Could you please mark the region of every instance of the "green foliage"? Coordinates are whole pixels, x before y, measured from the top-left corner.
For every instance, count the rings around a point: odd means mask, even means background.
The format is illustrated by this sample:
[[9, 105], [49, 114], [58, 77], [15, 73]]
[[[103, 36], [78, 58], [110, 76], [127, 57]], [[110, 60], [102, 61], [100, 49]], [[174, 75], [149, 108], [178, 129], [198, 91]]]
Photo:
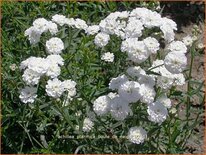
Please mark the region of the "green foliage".
[[[61, 107], [62, 103], [47, 97], [44, 89], [46, 80], [42, 80], [42, 84], [38, 89], [38, 100], [33, 104], [24, 104], [19, 101], [19, 91], [24, 85], [21, 77], [22, 73], [19, 68], [11, 71], [10, 67], [13, 63], [19, 66], [21, 62], [30, 56], [45, 56], [44, 47], [48, 34], [44, 35], [39, 46], [35, 45], [31, 46], [24, 34], [25, 30], [32, 25], [33, 20], [37, 18], [42, 17], [49, 19], [55, 14], [61, 14], [75, 18], [79, 17], [91, 24], [97, 23], [111, 12], [119, 10], [131, 10], [137, 6], [141, 6], [140, 2], [71, 2], [3, 2], [2, 7], [2, 107], [2, 153], [114, 153], [183, 153], [185, 150], [185, 143], [194, 130], [203, 120], [204, 93], [201, 91], [203, 87], [203, 82], [192, 79], [191, 75], [192, 63], [195, 56], [193, 47], [191, 50], [191, 64], [185, 74], [187, 76], [188, 88], [187, 92], [175, 91], [171, 91], [170, 97], [178, 101], [177, 110], [180, 104], [186, 105], [186, 115], [184, 119], [180, 118], [174, 114], [170, 114], [169, 118], [163, 123], [161, 127], [152, 123], [143, 115], [145, 106], [133, 106], [135, 115], [129, 117], [120, 123], [107, 116], [97, 118], [94, 129], [90, 133], [86, 134], [87, 138], [81, 138], [81, 135], [85, 135], [82, 131], [82, 126], [85, 115], [74, 115], [77, 112], [84, 114], [92, 107], [92, 101], [97, 97], [108, 92], [108, 84], [110, 79], [125, 71], [124, 67], [128, 65], [124, 62], [126, 57], [124, 53], [119, 52], [119, 47], [114, 48], [121, 41], [112, 35], [111, 41], [106, 48], [101, 50], [93, 45], [93, 37], [87, 36], [81, 31], [69, 28], [61, 28], [57, 36], [61, 37], [67, 47], [62, 56], [66, 61], [61, 74], [60, 79], [72, 79], [76, 81], [78, 94], [71, 104], [65, 107]], [[144, 144], [138, 145], [131, 144], [123, 136], [127, 135], [130, 126], [141, 125], [147, 129], [148, 133], [148, 138]], [[115, 55], [115, 60], [114, 64], [108, 64], [99, 60], [100, 52], [112, 51]], [[198, 95], [199, 99], [199, 107], [195, 108], [198, 113], [190, 115], [194, 109], [191, 105], [191, 99], [194, 95]], [[80, 132], [74, 131], [76, 125], [80, 125]], [[100, 135], [110, 138], [90, 138], [97, 137]], [[149, 8], [154, 7], [150, 1]], [[144, 123], [140, 124], [139, 120], [144, 120]], [[123, 138], [115, 138], [115, 136], [121, 137]]]

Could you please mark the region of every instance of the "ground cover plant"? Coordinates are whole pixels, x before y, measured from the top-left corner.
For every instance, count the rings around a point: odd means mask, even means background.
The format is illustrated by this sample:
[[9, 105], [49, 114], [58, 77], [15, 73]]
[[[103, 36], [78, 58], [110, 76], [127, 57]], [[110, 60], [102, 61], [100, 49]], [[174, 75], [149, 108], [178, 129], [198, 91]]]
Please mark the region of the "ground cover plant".
[[[187, 145], [188, 141], [200, 124], [203, 124], [204, 108], [204, 101], [203, 80], [197, 80], [192, 77], [193, 66], [195, 58], [203, 53], [204, 46], [197, 41], [200, 33], [198, 28], [194, 27], [191, 35], [186, 36], [182, 39], [176, 39], [177, 24], [171, 19], [162, 15], [163, 10], [157, 2], [146, 3], [142, 2], [68, 2], [4, 2], [2, 6], [3, 15], [2, 20], [2, 104], [2, 153], [140, 153], [184, 153], [188, 151]], [[198, 97], [198, 106], [192, 106], [194, 96]]]

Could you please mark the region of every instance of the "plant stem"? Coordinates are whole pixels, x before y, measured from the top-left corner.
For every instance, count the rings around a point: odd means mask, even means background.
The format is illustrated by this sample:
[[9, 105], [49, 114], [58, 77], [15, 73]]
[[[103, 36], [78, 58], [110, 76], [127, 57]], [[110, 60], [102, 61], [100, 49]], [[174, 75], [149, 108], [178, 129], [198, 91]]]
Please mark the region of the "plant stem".
[[[189, 70], [188, 81], [187, 92], [188, 94], [186, 102], [186, 125], [188, 128], [189, 124], [190, 108], [190, 95], [189, 97], [191, 90], [191, 80], [190, 82], [192, 75], [192, 70], [194, 58], [194, 47], [192, 47], [190, 53], [191, 53], [190, 66]], [[186, 144], [186, 140], [187, 134], [189, 130], [187, 128], [187, 132], [186, 130], [183, 140], [184, 139], [182, 146], [184, 146]]]
[[56, 103], [55, 106], [57, 109], [61, 114], [67, 122], [72, 128], [74, 128], [73, 124], [71, 122], [66, 116], [64, 112], [58, 105], [58, 103]]
[[[191, 91], [191, 80], [190, 82], [192, 75], [192, 70], [194, 58], [194, 46], [191, 50], [191, 57], [190, 64], [189, 75], [189, 79], [187, 88], [187, 92], [190, 93]], [[187, 96], [187, 103], [186, 107], [187, 105], [186, 110], [187, 124], [188, 126], [188, 122], [190, 114], [190, 96]]]
[[[184, 147], [185, 146], [187, 141], [191, 135], [194, 129], [195, 128], [192, 128], [189, 134], [185, 134], [184, 141], [182, 145], [183, 149]], [[195, 124], [195, 121], [196, 123], [200, 115], [199, 112], [193, 124]]]

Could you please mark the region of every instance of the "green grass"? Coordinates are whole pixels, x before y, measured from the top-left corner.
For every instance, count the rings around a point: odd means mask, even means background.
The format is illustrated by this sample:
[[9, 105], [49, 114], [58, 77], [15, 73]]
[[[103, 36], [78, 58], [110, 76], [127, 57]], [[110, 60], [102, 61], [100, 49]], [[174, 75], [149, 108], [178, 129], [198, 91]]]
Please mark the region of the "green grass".
[[[165, 122], [160, 127], [148, 121], [145, 117], [144, 112], [145, 107], [134, 106], [133, 111], [137, 115], [131, 116], [122, 122], [115, 121], [109, 117], [97, 117], [98, 121], [95, 124], [95, 128], [87, 135], [94, 136], [102, 135], [105, 136], [113, 136], [111, 135], [123, 136], [127, 134], [129, 127], [139, 124], [143, 125], [148, 132], [148, 139], [144, 144], [138, 145], [131, 144], [125, 139], [114, 139], [116, 138], [102, 139], [78, 138], [78, 136], [83, 134], [81, 127], [85, 115], [77, 116], [74, 114], [80, 110], [84, 115], [92, 106], [92, 101], [101, 95], [109, 93], [108, 84], [110, 79], [125, 71], [125, 67], [128, 65], [125, 61], [125, 57], [124, 53], [119, 52], [119, 48], [115, 45], [121, 41], [117, 38], [113, 36], [108, 46], [101, 50], [94, 45], [92, 36], [87, 36], [81, 31], [69, 28], [61, 28], [58, 35], [68, 47], [61, 56], [66, 60], [60, 78], [61, 80], [68, 79], [74, 79], [77, 83], [77, 96], [71, 104], [67, 107], [61, 107], [62, 103], [52, 100], [45, 95], [45, 85], [44, 81], [38, 92], [38, 100], [33, 104], [24, 104], [20, 102], [19, 95], [19, 90], [25, 85], [21, 78], [22, 72], [18, 69], [12, 71], [9, 67], [13, 64], [19, 66], [21, 62], [31, 56], [45, 56], [44, 48], [44, 44], [49, 35], [44, 35], [39, 46], [31, 46], [28, 40], [24, 35], [24, 31], [31, 26], [34, 19], [41, 17], [49, 19], [55, 14], [69, 15], [71, 17], [84, 19], [89, 24], [95, 24], [112, 12], [119, 10], [131, 10], [136, 7], [140, 6], [139, 2], [109, 2], [105, 3], [97, 2], [78, 3], [74, 2], [4, 2], [2, 5], [2, 122], [2, 153], [74, 153], [75, 151], [79, 153], [184, 153], [186, 149], [185, 145], [190, 135], [195, 135], [194, 129], [198, 127], [203, 122], [204, 108], [204, 101], [203, 82], [193, 79], [191, 75], [194, 58], [199, 53], [192, 47], [190, 51], [191, 55], [190, 65], [185, 73], [187, 79], [188, 87], [187, 92], [175, 91], [171, 91], [171, 98], [176, 99], [178, 103], [177, 108], [181, 105], [186, 105], [186, 114], [183, 119], [171, 114]], [[112, 51], [115, 55], [115, 64], [110, 64], [104, 63], [99, 60], [99, 52]], [[193, 107], [191, 101], [195, 94], [199, 97], [199, 107]], [[80, 132], [74, 132], [74, 125], [80, 125]], [[69, 135], [74, 135], [76, 138], [68, 138]], [[66, 139], [57, 138], [63, 135]], [[77, 98], [83, 98], [82, 102]], [[145, 120], [142, 123], [138, 120]], [[45, 136], [45, 140], [40, 138]]]

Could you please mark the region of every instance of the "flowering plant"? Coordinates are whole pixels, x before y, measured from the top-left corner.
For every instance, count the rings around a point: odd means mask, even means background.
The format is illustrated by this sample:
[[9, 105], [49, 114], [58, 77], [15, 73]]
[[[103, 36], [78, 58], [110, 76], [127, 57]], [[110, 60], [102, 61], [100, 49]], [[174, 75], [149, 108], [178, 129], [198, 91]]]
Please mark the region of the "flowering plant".
[[[185, 84], [185, 79], [182, 73], [186, 68], [187, 63], [187, 59], [185, 55], [187, 48], [183, 42], [174, 40], [174, 30], [177, 30], [176, 23], [170, 19], [161, 17], [157, 12], [149, 10], [145, 8], [137, 8], [129, 12], [127, 11], [111, 13], [97, 25], [88, 26], [85, 21], [80, 19], [68, 18], [62, 15], [57, 14], [52, 17], [52, 21], [48, 21], [43, 18], [39, 18], [34, 21], [32, 26], [25, 31], [25, 37], [27, 35], [31, 44], [37, 44], [40, 40], [42, 33], [49, 31], [52, 35], [56, 35], [58, 31], [57, 24], [60, 26], [66, 26], [82, 30], [88, 35], [96, 35], [94, 39], [94, 43], [97, 47], [102, 48], [106, 46], [110, 40], [110, 35], [115, 35], [121, 39], [121, 47], [119, 52], [124, 52], [127, 57], [124, 61], [129, 61], [134, 64], [116, 78], [112, 78], [108, 85], [111, 92], [100, 96], [93, 101], [91, 101], [93, 105], [93, 109], [89, 109], [95, 112], [96, 116], [111, 115], [116, 121], [123, 121], [130, 115], [136, 115], [132, 111], [131, 106], [147, 108], [148, 121], [149, 120], [160, 125], [165, 121], [168, 116], [168, 110], [171, 106], [169, 90], [172, 86], [176, 86]], [[46, 91], [47, 95], [53, 98], [60, 98], [65, 91], [67, 91], [66, 101], [63, 105], [68, 105], [76, 94], [76, 82], [69, 79], [62, 82], [58, 78], [61, 71], [60, 67], [63, 65], [65, 60], [61, 57], [62, 50], [64, 50], [64, 43], [59, 37], [53, 37], [46, 42], [46, 50], [49, 55], [45, 58], [35, 57], [30, 57], [21, 63], [21, 68], [24, 69], [23, 79], [28, 86], [21, 90], [20, 99], [25, 103], [32, 103], [35, 101], [37, 90], [35, 86], [39, 83], [40, 78], [45, 75], [50, 78], [47, 82], [46, 87]], [[146, 131], [141, 127], [138, 131], [136, 127], [131, 127], [128, 138], [132, 142], [138, 144], [142, 143], [146, 137]], [[87, 132], [91, 130], [93, 126], [93, 121], [86, 117], [83, 123], [83, 131]], [[107, 52], [102, 54], [101, 60], [109, 63], [114, 61], [114, 53]], [[160, 37], [164, 38], [166, 45], [166, 49], [161, 51], [159, 41]], [[161, 59], [156, 54], [161, 52], [165, 54], [165, 58]], [[152, 31], [148, 32], [151, 28], [156, 28], [158, 32]], [[145, 66], [148, 61], [149, 66]]]
[[[184, 86], [188, 79], [186, 72], [188, 68], [187, 65], [188, 61], [186, 56], [194, 41], [192, 37], [188, 36], [181, 40], [175, 39], [175, 32], [177, 29], [177, 25], [173, 20], [163, 16], [159, 13], [143, 7], [138, 7], [130, 11], [113, 12], [95, 23], [78, 18], [73, 17], [60, 14], [55, 14], [49, 17], [52, 19], [42, 17], [34, 19], [32, 26], [26, 28], [24, 35], [28, 40], [31, 47], [32, 55], [21, 62], [19, 67], [21, 71], [23, 83], [19, 93], [19, 99], [26, 105], [45, 118], [52, 118], [50, 122], [46, 119], [42, 120], [37, 126], [35, 130], [41, 133], [41, 140], [44, 148], [49, 150], [53, 144], [48, 141], [49, 137], [42, 137], [47, 130], [52, 130], [51, 135], [66, 143], [71, 140], [71, 145], [79, 146], [73, 151], [76, 153], [82, 149], [84, 153], [90, 151], [84, 146], [89, 145], [92, 149], [101, 151], [90, 141], [96, 142], [94, 144], [102, 145], [104, 140], [113, 145], [117, 144], [124, 148], [123, 152], [142, 153], [153, 153], [156, 147], [158, 152], [165, 153], [170, 152], [174, 147], [185, 144], [177, 135], [178, 127], [173, 127], [171, 131], [170, 122], [179, 120], [176, 109], [177, 103], [179, 99], [177, 93], [181, 93], [175, 88]], [[80, 145], [80, 139], [85, 142]], [[53, 124], [58, 124], [55, 128]], [[109, 152], [109, 149], [103, 152]], [[173, 146], [174, 143], [179, 145]]]

